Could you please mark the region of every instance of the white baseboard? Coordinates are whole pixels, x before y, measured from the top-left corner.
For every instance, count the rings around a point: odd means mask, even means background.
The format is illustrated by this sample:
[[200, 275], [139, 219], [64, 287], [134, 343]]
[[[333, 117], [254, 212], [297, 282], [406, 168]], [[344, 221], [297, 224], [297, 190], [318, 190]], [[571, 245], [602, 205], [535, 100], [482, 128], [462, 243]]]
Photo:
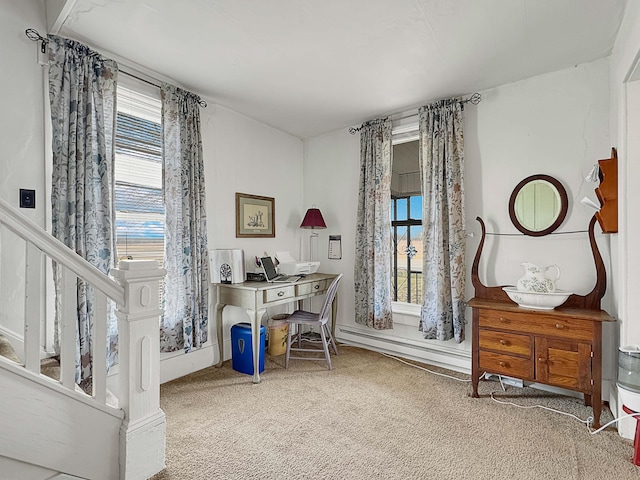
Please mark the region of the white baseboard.
[[380, 352], [398, 356], [467, 374], [471, 374], [471, 351], [453, 348], [440, 344], [420, 342], [397, 336], [371, 331], [362, 330], [356, 327], [336, 325], [336, 341], [342, 342]]
[[218, 352], [217, 341], [215, 338], [200, 349], [191, 352], [186, 355], [183, 351], [166, 354], [161, 354], [160, 369], [160, 383], [162, 384], [216, 364], [218, 357]]

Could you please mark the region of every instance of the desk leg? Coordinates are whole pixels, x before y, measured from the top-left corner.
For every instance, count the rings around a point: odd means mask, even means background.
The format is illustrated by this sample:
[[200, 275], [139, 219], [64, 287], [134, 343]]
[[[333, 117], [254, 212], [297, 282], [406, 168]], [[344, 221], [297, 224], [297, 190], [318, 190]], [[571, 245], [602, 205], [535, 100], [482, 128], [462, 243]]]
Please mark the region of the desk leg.
[[[226, 305], [225, 304], [217, 303], [215, 309], [215, 315], [217, 331], [217, 336], [219, 355], [219, 361], [216, 365], [216, 367], [221, 367], [223, 363], [223, 310]], [[218, 298], [220, 298], [219, 293], [218, 294]]]
[[259, 367], [260, 341], [260, 321], [267, 309], [253, 310], [247, 309], [247, 312], [251, 321], [252, 333], [252, 340], [253, 362], [254, 372], [253, 383], [260, 383]]

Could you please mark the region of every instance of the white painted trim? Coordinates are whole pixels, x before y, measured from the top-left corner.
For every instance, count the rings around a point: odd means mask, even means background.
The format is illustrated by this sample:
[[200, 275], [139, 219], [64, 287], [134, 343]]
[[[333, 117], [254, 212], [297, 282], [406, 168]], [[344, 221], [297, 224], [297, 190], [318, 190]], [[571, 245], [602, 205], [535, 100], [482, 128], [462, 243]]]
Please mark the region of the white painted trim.
[[130, 424], [126, 421], [122, 423], [120, 430], [120, 479], [145, 479], [151, 477], [165, 468], [166, 434], [166, 424], [165, 413], [161, 410], [157, 410], [155, 414], [146, 417], [140, 421]]
[[57, 35], [71, 12], [77, 3], [77, 0], [49, 0], [44, 2], [47, 21], [48, 32], [52, 34]]
[[421, 311], [421, 306], [416, 304], [410, 304], [399, 302], [392, 302], [392, 311], [394, 315], [393, 322], [408, 325], [415, 325], [416, 319], [409, 322], [402, 318], [402, 316], [407, 316], [419, 319]]

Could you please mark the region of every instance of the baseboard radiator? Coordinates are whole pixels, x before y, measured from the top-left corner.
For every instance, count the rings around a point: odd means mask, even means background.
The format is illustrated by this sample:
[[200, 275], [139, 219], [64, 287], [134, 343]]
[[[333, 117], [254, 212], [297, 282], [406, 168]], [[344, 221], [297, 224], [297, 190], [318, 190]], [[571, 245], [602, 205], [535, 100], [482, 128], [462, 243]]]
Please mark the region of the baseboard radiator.
[[432, 345], [382, 333], [367, 332], [356, 328], [339, 325], [337, 329], [337, 340], [343, 342], [402, 357], [469, 374], [471, 370], [471, 351], [453, 349], [443, 345]]

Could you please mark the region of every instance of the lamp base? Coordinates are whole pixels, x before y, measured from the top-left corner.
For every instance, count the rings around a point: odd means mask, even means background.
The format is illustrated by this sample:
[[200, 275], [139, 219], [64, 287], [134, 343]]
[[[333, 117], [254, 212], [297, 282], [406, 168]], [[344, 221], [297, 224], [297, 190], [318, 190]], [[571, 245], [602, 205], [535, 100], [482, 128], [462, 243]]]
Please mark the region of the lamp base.
[[313, 232], [310, 236], [309, 243], [309, 261], [311, 262], [316, 261], [316, 256], [317, 258], [316, 252], [317, 248], [313, 248], [316, 247], [317, 239], [319, 235], [317, 232]]

